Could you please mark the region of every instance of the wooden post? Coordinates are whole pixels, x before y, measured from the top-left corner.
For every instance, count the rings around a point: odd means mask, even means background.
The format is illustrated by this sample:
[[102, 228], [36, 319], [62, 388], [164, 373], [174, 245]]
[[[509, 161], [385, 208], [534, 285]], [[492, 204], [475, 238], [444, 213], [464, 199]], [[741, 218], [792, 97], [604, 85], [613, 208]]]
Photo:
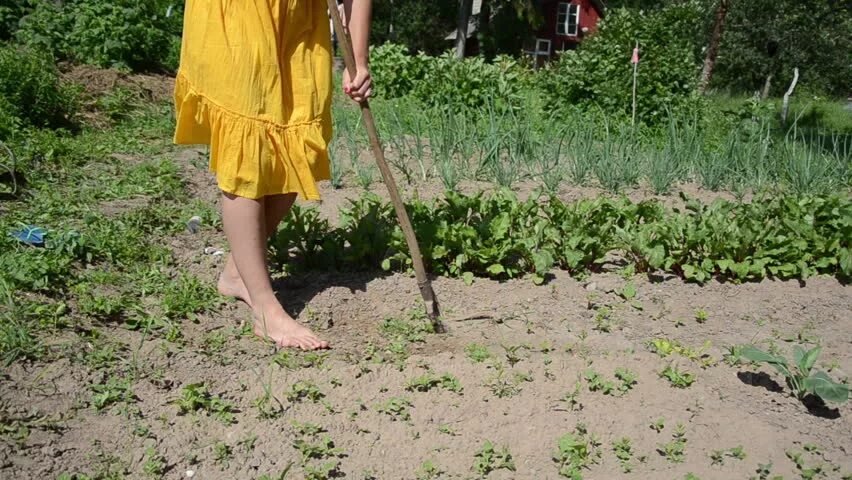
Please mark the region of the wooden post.
[[[440, 321], [439, 305], [424, 266], [421, 252], [412, 226], [400, 196], [396, 183], [385, 159], [373, 116], [370, 109], [369, 101], [365, 99], [359, 103], [363, 119], [370, 141], [373, 153], [386, 186], [390, 195], [393, 206], [410, 251], [413, 265], [419, 289], [424, 301], [427, 313], [438, 333], [446, 332]], [[339, 44], [343, 53], [345, 66], [351, 78], [355, 78], [356, 70], [356, 64], [351, 40], [343, 24], [337, 8], [336, 0], [327, 0], [334, 27], [338, 34]]]
[[634, 127], [636, 123], [637, 111], [637, 92], [638, 70], [639, 58], [638, 54], [639, 48], [639, 44], [637, 40], [636, 45], [634, 50], [632, 59], [633, 67], [633, 83], [632, 106], [632, 124]]
[[455, 50], [456, 54], [456, 58], [460, 59], [464, 58], [465, 54], [469, 22], [472, 11], [472, 0], [459, 0], [459, 9], [457, 17], [456, 46]]
[[789, 98], [793, 93], [798, 81], [799, 77], [799, 69], [794, 67], [794, 77], [792, 82], [789, 88], [785, 94], [783, 98], [782, 111], [782, 125], [786, 126], [788, 114]]

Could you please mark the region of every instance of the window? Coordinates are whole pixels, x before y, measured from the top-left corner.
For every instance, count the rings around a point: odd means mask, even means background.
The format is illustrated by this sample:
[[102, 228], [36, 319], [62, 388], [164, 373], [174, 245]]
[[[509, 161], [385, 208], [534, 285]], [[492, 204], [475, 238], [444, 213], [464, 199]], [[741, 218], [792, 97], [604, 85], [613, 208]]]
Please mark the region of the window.
[[536, 46], [536, 50], [535, 54], [543, 56], [549, 56], [551, 52], [551, 41], [546, 39], [537, 39]]
[[558, 5], [557, 20], [557, 35], [570, 36], [577, 36], [579, 31], [580, 6], [578, 5], [565, 2], [560, 2]]

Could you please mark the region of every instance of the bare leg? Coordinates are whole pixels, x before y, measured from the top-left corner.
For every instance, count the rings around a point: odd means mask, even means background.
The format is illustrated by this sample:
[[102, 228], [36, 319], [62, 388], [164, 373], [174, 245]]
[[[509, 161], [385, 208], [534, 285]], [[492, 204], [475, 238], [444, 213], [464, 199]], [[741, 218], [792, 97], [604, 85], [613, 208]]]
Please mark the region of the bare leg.
[[[289, 212], [296, 199], [296, 194], [285, 194], [283, 195], [275, 195], [264, 197], [264, 204], [265, 226], [268, 237], [272, 237], [277, 230], [278, 226], [282, 220]], [[221, 294], [225, 296], [236, 297], [251, 306], [251, 300], [245, 285], [238, 271], [233, 259], [233, 255], [229, 253], [227, 259], [225, 267], [220, 277], [218, 284], [218, 289]]]
[[318, 339], [311, 331], [300, 324], [287, 314], [275, 296], [266, 265], [266, 222], [265, 199], [253, 200], [225, 194], [223, 200], [223, 225], [230, 244], [235, 265], [246, 287], [255, 318], [254, 333], [264, 338], [270, 338], [283, 347], [296, 347], [308, 350], [322, 348], [327, 348], [328, 344]]

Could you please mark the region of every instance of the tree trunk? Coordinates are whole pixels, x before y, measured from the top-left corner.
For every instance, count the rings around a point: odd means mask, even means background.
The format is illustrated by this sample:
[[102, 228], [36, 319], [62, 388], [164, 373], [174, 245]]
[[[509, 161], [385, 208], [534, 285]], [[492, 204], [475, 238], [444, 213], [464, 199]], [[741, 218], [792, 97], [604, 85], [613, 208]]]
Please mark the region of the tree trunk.
[[457, 20], [456, 45], [456, 58], [464, 58], [465, 54], [465, 49], [467, 38], [468, 26], [472, 11], [472, 0], [459, 0], [459, 8]]
[[491, 30], [491, 4], [490, 0], [483, 0], [481, 6], [481, 10], [479, 14], [477, 25], [477, 35], [480, 52], [485, 58], [489, 60], [493, 59], [495, 52], [493, 37]]
[[767, 99], [770, 93], [772, 84], [773, 74], [769, 73], [764, 84], [760, 97], [762, 101], [763, 100]]
[[718, 8], [716, 12], [716, 18], [709, 42], [706, 56], [698, 88], [700, 93], [705, 93], [710, 83], [715, 67], [719, 48], [724, 27], [725, 20], [732, 0], [720, 0]]

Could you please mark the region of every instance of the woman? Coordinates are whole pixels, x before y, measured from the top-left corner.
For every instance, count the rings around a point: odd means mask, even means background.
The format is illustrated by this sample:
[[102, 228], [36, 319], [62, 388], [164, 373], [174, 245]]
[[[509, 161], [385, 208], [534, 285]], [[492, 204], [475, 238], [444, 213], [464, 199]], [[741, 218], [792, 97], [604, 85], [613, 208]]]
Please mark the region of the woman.
[[[253, 310], [255, 334], [275, 341], [280, 346], [311, 350], [330, 346], [286, 313], [276, 298], [266, 265], [267, 236], [273, 234], [299, 194], [306, 199], [319, 199], [316, 182], [330, 177], [327, 147], [331, 134], [331, 37], [325, 0], [187, 0], [180, 65], [175, 88], [176, 116], [176, 144], [210, 144], [210, 169], [215, 173], [222, 196], [223, 225], [231, 250], [217, 287], [222, 294], [244, 300]], [[354, 79], [344, 73], [343, 90], [358, 103], [371, 95], [371, 79], [368, 67], [368, 40], [372, 0], [344, 0], [346, 23], [352, 38], [358, 68]]]

